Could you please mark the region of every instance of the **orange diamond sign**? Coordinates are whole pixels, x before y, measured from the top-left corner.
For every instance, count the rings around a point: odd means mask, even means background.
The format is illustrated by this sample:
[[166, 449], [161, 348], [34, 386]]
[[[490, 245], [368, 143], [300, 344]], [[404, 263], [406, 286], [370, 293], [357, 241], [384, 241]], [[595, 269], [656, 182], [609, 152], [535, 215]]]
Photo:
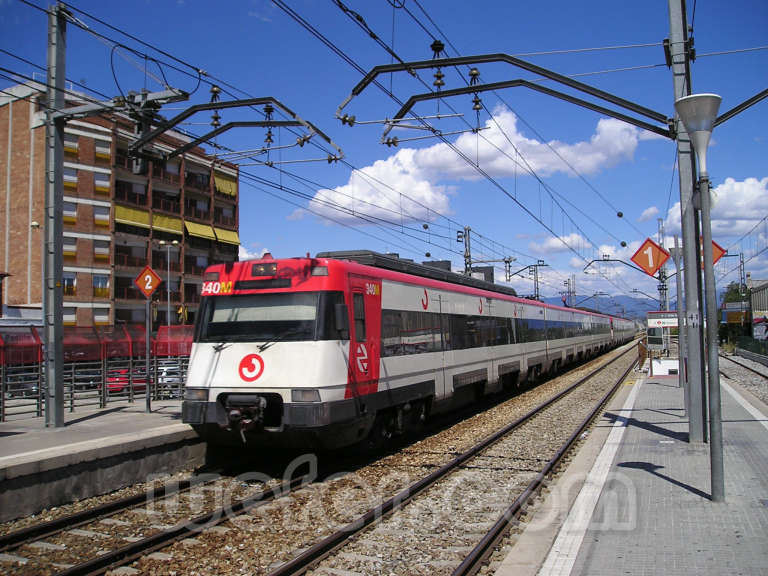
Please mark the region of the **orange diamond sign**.
[[670, 257], [669, 253], [648, 237], [631, 259], [634, 263], [650, 276], [654, 276], [659, 269]]
[[[717, 262], [728, 252], [714, 241], [712, 243], [713, 265], [717, 263]], [[704, 269], [703, 248], [702, 246], [701, 253], [701, 268]], [[700, 245], [703, 245], [703, 239], [700, 238]]]
[[145, 296], [149, 300], [156, 289], [162, 281], [160, 277], [154, 271], [148, 264], [134, 280], [134, 283]]

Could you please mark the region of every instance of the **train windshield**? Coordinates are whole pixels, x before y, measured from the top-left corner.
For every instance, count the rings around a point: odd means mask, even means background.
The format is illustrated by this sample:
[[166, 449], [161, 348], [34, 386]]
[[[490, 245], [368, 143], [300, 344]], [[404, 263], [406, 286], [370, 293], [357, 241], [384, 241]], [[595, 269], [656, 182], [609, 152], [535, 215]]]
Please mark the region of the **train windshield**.
[[247, 342], [321, 340], [340, 338], [334, 327], [334, 304], [344, 302], [342, 292], [296, 292], [292, 293], [217, 296], [203, 298], [195, 339], [200, 342], [219, 342], [230, 341]]

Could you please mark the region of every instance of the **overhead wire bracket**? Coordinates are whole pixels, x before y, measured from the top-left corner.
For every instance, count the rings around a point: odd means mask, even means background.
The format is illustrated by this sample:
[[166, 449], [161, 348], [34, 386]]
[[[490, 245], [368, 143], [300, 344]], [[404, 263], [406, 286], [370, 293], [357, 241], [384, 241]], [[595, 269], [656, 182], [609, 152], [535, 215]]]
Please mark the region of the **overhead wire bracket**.
[[[335, 161], [344, 157], [342, 149], [338, 146], [322, 131], [310, 122], [303, 119], [273, 96], [227, 101], [222, 101], [218, 100], [203, 104], [193, 105], [186, 110], [143, 135], [130, 145], [128, 151], [129, 155], [135, 155], [142, 147], [198, 112], [234, 108], [260, 106], [273, 106], [292, 119], [287, 121], [264, 120], [259, 123], [233, 122], [218, 128], [206, 135], [210, 138], [232, 127], [245, 126], [277, 126], [281, 125], [290, 126], [303, 126], [309, 134], [298, 137], [301, 141], [300, 146], [307, 142], [314, 134], [318, 135], [338, 153], [334, 155], [328, 155]], [[171, 153], [168, 157], [173, 157], [178, 155], [182, 149], [188, 150], [190, 145], [186, 145]], [[206, 141], [202, 138], [195, 140], [196, 144]]]

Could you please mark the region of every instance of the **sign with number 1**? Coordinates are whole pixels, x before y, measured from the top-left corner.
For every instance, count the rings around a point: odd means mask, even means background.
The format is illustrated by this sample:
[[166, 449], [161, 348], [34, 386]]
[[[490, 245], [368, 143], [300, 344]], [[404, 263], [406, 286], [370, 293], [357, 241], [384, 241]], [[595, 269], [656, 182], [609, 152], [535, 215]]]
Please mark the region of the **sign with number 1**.
[[669, 253], [648, 237], [638, 250], [630, 259], [650, 276], [654, 276], [659, 269], [670, 257]]
[[134, 280], [134, 283], [145, 296], [149, 300], [156, 289], [162, 281], [160, 277], [154, 271], [148, 264]]

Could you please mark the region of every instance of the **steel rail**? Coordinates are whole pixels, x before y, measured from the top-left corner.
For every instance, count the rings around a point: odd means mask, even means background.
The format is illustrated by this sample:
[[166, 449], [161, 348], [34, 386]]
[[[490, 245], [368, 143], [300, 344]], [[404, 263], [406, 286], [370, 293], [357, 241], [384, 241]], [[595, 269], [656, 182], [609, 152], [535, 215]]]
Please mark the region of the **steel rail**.
[[141, 494], [126, 497], [49, 521], [35, 524], [0, 536], [0, 552], [4, 552], [30, 542], [48, 537], [66, 530], [76, 528], [103, 518], [111, 516], [121, 511], [127, 510], [144, 502], [151, 502], [156, 499], [185, 492], [194, 486], [201, 486], [210, 482], [195, 483], [194, 479], [182, 480], [175, 484], [171, 483], [150, 489]]
[[240, 500], [232, 505], [220, 508], [213, 512], [201, 515], [158, 533], [57, 573], [56, 576], [87, 576], [98, 575], [130, 563], [147, 554], [167, 546], [173, 542], [186, 538], [229, 520], [234, 516], [243, 514], [256, 507], [288, 494], [309, 481], [308, 476], [300, 476], [263, 491], [257, 495]]
[[353, 521], [306, 550], [268, 574], [268, 576], [285, 576], [304, 573], [344, 544], [352, 537], [371, 525], [405, 506], [416, 496], [467, 461], [534, 417], [542, 411], [574, 390], [628, 353], [634, 351], [634, 347], [629, 347], [627, 351], [606, 363], [575, 383], [477, 444], [430, 474], [413, 484], [385, 502], [371, 509]]
[[570, 451], [586, 429], [591, 424], [637, 363], [636, 359], [621, 376], [595, 407], [542, 470], [498, 520], [476, 547], [467, 555], [465, 559], [453, 572], [451, 576], [463, 576], [477, 574], [512, 526], [512, 521], [520, 515], [526, 505], [540, 490], [548, 477], [560, 463], [566, 454]]
[[766, 379], [768, 379], [768, 375], [742, 363], [734, 360], [730, 357], [722, 354], [719, 354], [720, 357], [725, 359], [749, 371]]

